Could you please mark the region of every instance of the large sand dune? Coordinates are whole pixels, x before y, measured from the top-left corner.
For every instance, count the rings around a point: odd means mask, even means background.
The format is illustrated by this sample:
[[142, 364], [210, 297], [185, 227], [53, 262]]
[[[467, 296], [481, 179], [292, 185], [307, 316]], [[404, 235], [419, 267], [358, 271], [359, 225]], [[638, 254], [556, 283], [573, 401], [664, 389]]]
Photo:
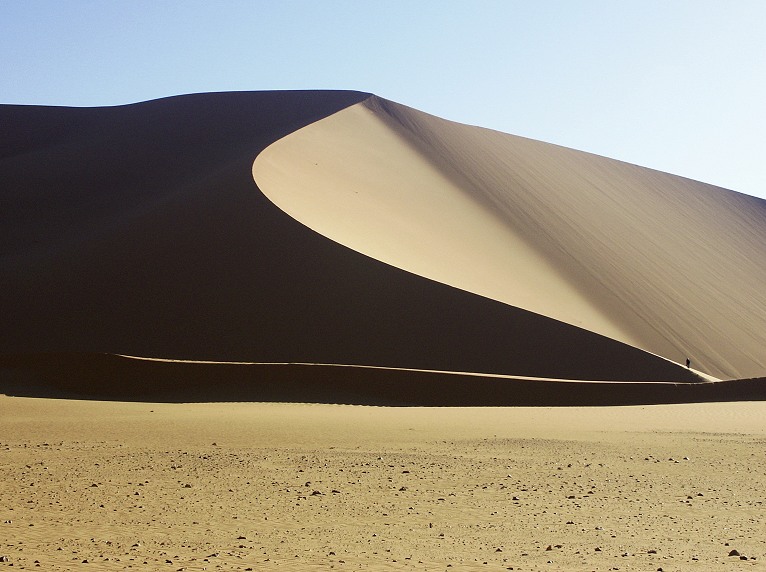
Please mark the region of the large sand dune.
[[[609, 381], [610, 403], [620, 402], [619, 382], [690, 382], [763, 376], [765, 370], [766, 307], [758, 290], [766, 277], [766, 202], [678, 177], [555, 146], [448, 122], [367, 94], [352, 92], [259, 92], [185, 96], [120, 107], [84, 109], [0, 106], [0, 117], [7, 133], [0, 142], [0, 199], [3, 203], [0, 248], [0, 343], [7, 366], [35, 374], [6, 374], [13, 383], [53, 382], [74, 390], [72, 372], [99, 372], [82, 376], [80, 390], [108, 394], [114, 384], [123, 398], [135, 379], [137, 396], [152, 379], [182, 400], [187, 379], [210, 398], [223, 376], [244, 385], [297, 379], [275, 364], [310, 364], [346, 400], [372, 379], [391, 394], [372, 401], [401, 402], [413, 383], [449, 393], [427, 403], [453, 403], [470, 381], [489, 404], [496, 393], [508, 404], [559, 380]], [[133, 359], [126, 370], [118, 354], [167, 360], [159, 375], [154, 362]], [[648, 402], [658, 401], [651, 384], [640, 384]], [[305, 400], [329, 398], [315, 385]], [[521, 378], [532, 384], [539, 377], [535, 390], [519, 389]], [[249, 363], [245, 375], [229, 362]], [[300, 388], [287, 392], [300, 401]]]

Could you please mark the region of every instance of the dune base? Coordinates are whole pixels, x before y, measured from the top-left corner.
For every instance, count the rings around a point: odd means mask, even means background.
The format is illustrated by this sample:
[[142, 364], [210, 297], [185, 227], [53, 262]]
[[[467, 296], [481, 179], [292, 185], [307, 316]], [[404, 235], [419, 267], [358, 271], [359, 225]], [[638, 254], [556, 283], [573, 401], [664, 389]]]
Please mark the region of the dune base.
[[176, 402], [224, 402], [229, 401], [314, 403], [405, 406], [591, 406], [746, 401], [766, 400], [766, 382], [763, 378], [694, 383], [664, 382], [589, 381], [534, 378], [365, 366], [317, 364], [268, 364], [174, 361], [103, 354], [55, 354], [14, 354], [0, 358], [5, 374], [0, 379], [0, 391], [16, 396], [63, 397], [133, 401]]

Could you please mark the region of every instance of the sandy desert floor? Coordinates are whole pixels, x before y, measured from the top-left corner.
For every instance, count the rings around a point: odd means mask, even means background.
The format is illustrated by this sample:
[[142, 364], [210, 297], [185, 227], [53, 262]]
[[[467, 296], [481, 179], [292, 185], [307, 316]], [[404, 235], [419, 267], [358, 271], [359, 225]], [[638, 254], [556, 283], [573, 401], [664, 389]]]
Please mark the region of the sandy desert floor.
[[766, 559], [766, 508], [763, 487], [766, 476], [766, 402], [609, 408], [394, 408], [282, 404], [157, 404], [0, 397], [0, 566], [16, 569], [161, 570], [376, 569], [464, 570], [706, 570], [760, 567]]

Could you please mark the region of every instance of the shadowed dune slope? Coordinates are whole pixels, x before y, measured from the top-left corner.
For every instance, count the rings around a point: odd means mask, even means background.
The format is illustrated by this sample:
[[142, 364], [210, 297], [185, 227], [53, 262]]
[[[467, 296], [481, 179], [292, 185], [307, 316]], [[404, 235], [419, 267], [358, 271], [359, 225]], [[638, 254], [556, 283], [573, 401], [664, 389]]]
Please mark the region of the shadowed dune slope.
[[289, 214], [320, 233], [361, 252], [417, 274], [598, 333], [682, 364], [688, 356], [696, 369], [720, 379], [759, 376], [766, 370], [766, 301], [760, 289], [766, 281], [766, 201], [669, 174], [578, 151], [476, 127], [456, 124], [374, 96], [279, 140], [258, 156], [253, 174], [263, 192]]
[[[275, 206], [253, 182], [253, 162], [261, 151], [284, 136], [349, 112], [370, 97], [358, 92], [254, 92], [184, 96], [118, 107], [81, 109], [0, 106], [0, 120], [6, 131], [0, 143], [0, 239], [0, 352], [25, 356], [19, 363], [39, 362], [50, 377], [52, 362], [72, 373], [102, 362], [102, 353], [192, 360], [338, 364], [569, 379], [633, 381], [699, 381], [693, 371], [624, 342], [522, 308], [483, 291], [469, 292], [463, 284], [397, 267], [395, 260], [380, 260], [342, 244], [329, 232], [316, 232]], [[557, 266], [523, 231], [512, 231], [518, 244], [547, 264]], [[574, 309], [591, 303], [587, 289], [571, 297]], [[609, 324], [614, 317], [601, 307], [591, 313]], [[207, 367], [211, 388], [222, 369]], [[325, 192], [324, 172], [310, 188]], [[365, 104], [369, 110], [382, 106], [394, 105], [375, 99]], [[358, 210], [336, 216], [339, 227]], [[179, 378], [175, 384], [183, 400], [184, 382]], [[107, 387], [111, 376], [98, 368]], [[424, 153], [409, 141], [412, 154]], [[554, 283], [554, 293], [567, 290]], [[535, 270], [530, 276], [550, 276]]]

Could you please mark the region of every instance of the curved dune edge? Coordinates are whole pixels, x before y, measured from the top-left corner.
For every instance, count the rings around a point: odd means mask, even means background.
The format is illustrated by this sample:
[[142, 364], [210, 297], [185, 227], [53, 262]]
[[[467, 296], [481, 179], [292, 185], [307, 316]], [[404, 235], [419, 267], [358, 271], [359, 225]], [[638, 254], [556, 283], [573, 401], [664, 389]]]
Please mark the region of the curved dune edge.
[[586, 153], [479, 128], [455, 124], [374, 96], [281, 138], [257, 155], [252, 174], [262, 192], [284, 212], [317, 232], [363, 254], [424, 277], [601, 334], [681, 365], [688, 356], [696, 367], [712, 378], [740, 378], [758, 375], [766, 369], [763, 352], [766, 310], [757, 289], [766, 279], [766, 205], [764, 201], [694, 181]]
[[549, 379], [338, 364], [261, 363], [175, 360], [106, 354], [27, 354], [0, 356], [0, 393], [12, 396], [50, 397], [132, 401], [183, 402], [250, 401], [416, 406], [574, 406], [629, 405], [766, 400], [766, 378], [708, 382], [640, 382]]
[[253, 165], [253, 176], [261, 191], [284, 212], [320, 234], [361, 253], [411, 273], [574, 325], [587, 328], [613, 339], [636, 345], [628, 336], [563, 279], [559, 271], [511, 227], [502, 222], [429, 159], [427, 153], [409, 143], [405, 129], [382, 109], [381, 99], [373, 97], [288, 135], [261, 151]]

